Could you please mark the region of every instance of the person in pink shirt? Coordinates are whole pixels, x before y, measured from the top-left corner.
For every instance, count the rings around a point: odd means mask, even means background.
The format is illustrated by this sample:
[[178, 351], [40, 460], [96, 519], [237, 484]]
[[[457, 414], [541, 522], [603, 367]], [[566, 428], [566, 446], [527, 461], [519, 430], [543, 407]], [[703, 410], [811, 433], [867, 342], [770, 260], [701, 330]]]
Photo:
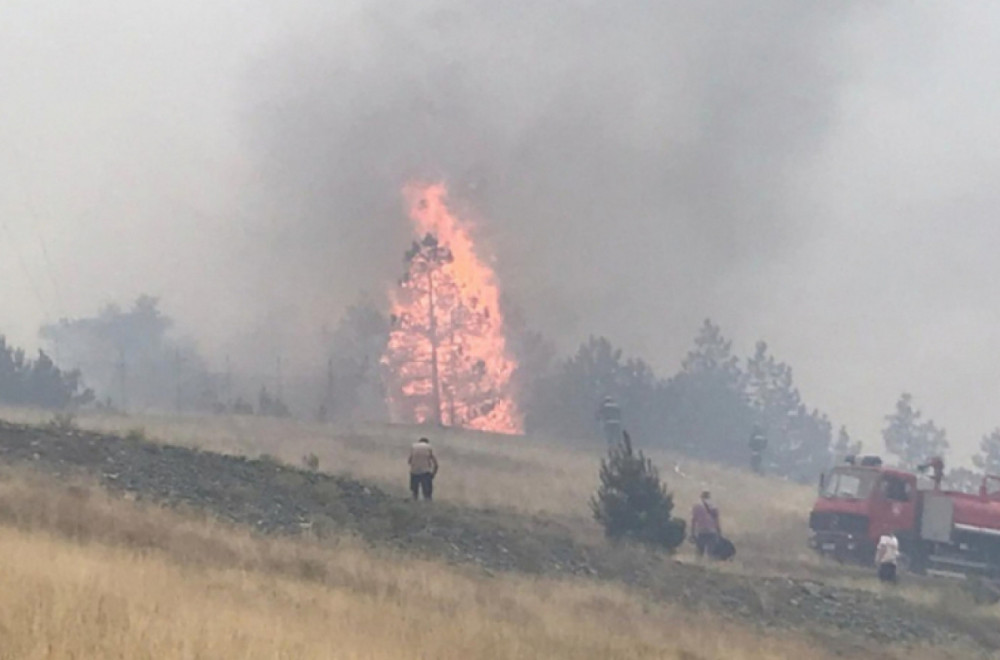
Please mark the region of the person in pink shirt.
[[711, 504], [709, 491], [703, 491], [700, 500], [692, 509], [691, 522], [691, 535], [695, 542], [698, 556], [703, 557], [707, 553], [711, 557], [716, 544], [721, 536], [721, 528], [718, 509]]

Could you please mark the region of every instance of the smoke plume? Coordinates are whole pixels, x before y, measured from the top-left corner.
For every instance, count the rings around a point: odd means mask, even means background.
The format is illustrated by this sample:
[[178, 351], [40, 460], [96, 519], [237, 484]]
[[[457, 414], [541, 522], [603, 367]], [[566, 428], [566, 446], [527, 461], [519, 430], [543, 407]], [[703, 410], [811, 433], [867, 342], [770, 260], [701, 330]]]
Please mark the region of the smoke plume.
[[708, 306], [699, 303], [744, 263], [766, 260], [797, 234], [804, 217], [794, 177], [823, 146], [838, 87], [835, 61], [848, 6], [797, 2], [661, 2], [584, 3], [404, 2], [398, 0], [361, 5], [296, 30], [287, 42], [261, 59], [247, 78], [247, 135], [260, 170], [262, 207], [273, 231], [264, 248], [282, 276], [271, 291], [272, 299], [285, 299], [287, 290], [313, 291], [300, 300], [338, 311], [361, 289], [379, 292], [399, 273], [409, 231], [399, 191], [406, 181], [443, 179], [480, 219], [481, 233], [493, 252], [509, 298], [524, 307], [530, 322], [556, 337], [574, 341], [581, 333], [606, 332], [639, 349], [673, 349], [675, 343], [649, 345], [648, 333], [627, 328], [640, 308], [643, 324], [694, 328]]

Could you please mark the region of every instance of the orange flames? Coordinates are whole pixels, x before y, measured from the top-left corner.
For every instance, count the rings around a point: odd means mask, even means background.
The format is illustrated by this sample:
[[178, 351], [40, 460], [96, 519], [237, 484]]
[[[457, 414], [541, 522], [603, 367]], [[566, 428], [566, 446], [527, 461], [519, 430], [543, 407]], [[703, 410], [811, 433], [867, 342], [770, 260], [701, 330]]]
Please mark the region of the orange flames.
[[392, 328], [382, 362], [388, 373], [390, 409], [400, 421], [430, 422], [494, 432], [519, 433], [522, 427], [521, 416], [509, 388], [516, 365], [507, 350], [496, 274], [477, 254], [469, 226], [449, 211], [445, 184], [408, 185], [403, 191], [418, 239], [406, 254], [407, 273], [391, 292]]

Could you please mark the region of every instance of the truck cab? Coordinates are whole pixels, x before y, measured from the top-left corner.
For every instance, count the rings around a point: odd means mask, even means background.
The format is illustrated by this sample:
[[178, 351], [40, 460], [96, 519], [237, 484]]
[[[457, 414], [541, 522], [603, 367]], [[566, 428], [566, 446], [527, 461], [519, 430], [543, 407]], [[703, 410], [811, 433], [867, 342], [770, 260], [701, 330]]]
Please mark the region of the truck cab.
[[880, 462], [872, 461], [867, 464], [844, 464], [822, 475], [819, 494], [810, 516], [811, 546], [822, 554], [832, 556], [840, 560], [848, 560], [869, 564], [873, 561], [875, 547], [880, 537], [890, 531], [895, 533], [904, 549], [915, 536], [917, 524], [918, 505], [917, 476], [911, 473], [882, 467]]

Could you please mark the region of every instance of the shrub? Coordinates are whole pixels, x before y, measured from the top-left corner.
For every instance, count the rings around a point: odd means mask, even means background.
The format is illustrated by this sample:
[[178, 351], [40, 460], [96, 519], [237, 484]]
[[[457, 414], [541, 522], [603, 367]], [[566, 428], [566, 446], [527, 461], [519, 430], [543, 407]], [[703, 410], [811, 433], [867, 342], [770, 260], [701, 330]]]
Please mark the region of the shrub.
[[281, 462], [278, 458], [271, 454], [267, 453], [261, 453], [257, 460], [261, 463], [273, 466], [280, 466]]
[[57, 413], [48, 421], [47, 425], [49, 429], [56, 432], [65, 433], [78, 430], [73, 412], [65, 412], [63, 413]]
[[137, 427], [128, 430], [125, 436], [125, 439], [132, 442], [147, 442], [148, 440], [144, 427]]
[[23, 350], [15, 348], [7, 343], [7, 339], [0, 334], [0, 402], [12, 405], [25, 405], [58, 410], [72, 409], [92, 402], [94, 398], [93, 392], [83, 386], [82, 377], [79, 371], [61, 371], [47, 354], [40, 350], [37, 359], [29, 359]]
[[672, 518], [673, 498], [660, 479], [657, 470], [641, 451], [634, 454], [630, 437], [626, 431], [622, 443], [609, 449], [608, 455], [601, 463], [600, 476], [601, 484], [591, 503], [595, 519], [603, 525], [606, 536], [612, 539], [632, 540], [651, 546], [672, 551], [685, 540], [685, 520]]
[[302, 462], [304, 466], [309, 470], [314, 472], [319, 470], [319, 466], [320, 462], [318, 456], [314, 453], [310, 453], [302, 457]]

